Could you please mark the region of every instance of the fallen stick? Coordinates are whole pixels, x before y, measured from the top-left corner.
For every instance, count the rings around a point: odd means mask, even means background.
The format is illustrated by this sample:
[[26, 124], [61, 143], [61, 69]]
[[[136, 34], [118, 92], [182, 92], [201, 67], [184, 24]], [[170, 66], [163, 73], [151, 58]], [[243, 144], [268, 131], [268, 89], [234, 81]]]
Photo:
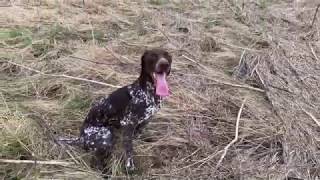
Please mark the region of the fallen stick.
[[301, 109], [316, 123], [320, 128], [320, 122], [316, 119], [314, 115], [304, 109]]
[[[262, 89], [261, 89], [253, 87], [247, 85], [235, 84], [228, 82], [216, 79], [210, 78], [209, 79], [218, 82], [216, 83], [205, 83], [208, 85], [212, 84], [217, 85], [225, 85], [234, 87], [247, 89], [256, 91], [261, 92], [266, 92]], [[188, 56], [183, 55], [181, 56], [188, 60], [196, 64], [202, 68], [206, 70], [207, 70], [209, 69], [202, 64], [188, 57]], [[243, 56], [245, 52], [246, 51], [244, 51], [241, 57], [240, 61], [242, 61]]]
[[265, 90], [258, 88], [252, 87], [247, 85], [235, 84], [228, 82], [223, 81], [215, 79], [210, 79], [216, 81], [216, 83], [210, 82], [212, 83], [205, 83], [208, 85], [224, 85], [234, 87], [246, 89], [255, 91], [260, 92], [265, 92]]
[[36, 164], [47, 165], [51, 165], [68, 166], [73, 165], [75, 164], [71, 162], [61, 161], [53, 160], [45, 161], [29, 160], [18, 160], [4, 159], [0, 159], [0, 163], [4, 163], [19, 164]]
[[239, 69], [243, 60], [243, 58], [246, 52], [246, 50], [243, 50], [243, 51], [240, 58], [238, 65]]
[[72, 55], [68, 57], [76, 59], [83, 61], [89, 62], [97, 64], [105, 65], [109, 66], [112, 65], [116, 65], [113, 63], [109, 63], [99, 62], [87, 59], [81, 57], [73, 56]]
[[35, 69], [33, 69], [29, 67], [19, 64], [16, 63], [11, 61], [4, 61], [10, 64], [12, 64], [28, 70], [31, 71], [32, 71], [45, 76], [57, 77], [61, 77], [66, 78], [77, 80], [88, 82], [102, 85], [114, 88], [120, 88], [120, 86], [113, 85], [98, 81], [86, 79], [85, 78], [75, 77], [63, 74], [47, 74]]
[[226, 155], [229, 148], [238, 140], [239, 130], [239, 125], [240, 119], [242, 112], [246, 99], [244, 99], [240, 108], [238, 112], [236, 123], [235, 137], [234, 138], [224, 149], [224, 151], [219, 160], [216, 166], [218, 168], [221, 164], [223, 160]]
[[[224, 151], [221, 157], [220, 158], [216, 167], [218, 167], [221, 163], [225, 156], [227, 152], [227, 151], [230, 147], [232, 145], [238, 140], [239, 128], [239, 124], [240, 118], [246, 99], [244, 99], [240, 108], [237, 116], [236, 127], [235, 137], [224, 149]], [[209, 161], [217, 155], [220, 151], [219, 152], [212, 154], [209, 156], [203, 159], [188, 165], [178, 169], [174, 170], [175, 172], [188, 168], [197, 164], [202, 163], [197, 167], [201, 167], [201, 166]]]
[[317, 15], [320, 5], [320, 4], [318, 4], [316, 10], [311, 24], [311, 28], [312, 28], [315, 22]]
[[185, 55], [183, 55], [181, 56], [188, 60], [196, 64], [202, 68], [206, 70], [208, 70], [208, 68], [202, 64]]
[[314, 57], [317, 61], [320, 61], [315, 52], [313, 48], [311, 43], [309, 43], [309, 46]]

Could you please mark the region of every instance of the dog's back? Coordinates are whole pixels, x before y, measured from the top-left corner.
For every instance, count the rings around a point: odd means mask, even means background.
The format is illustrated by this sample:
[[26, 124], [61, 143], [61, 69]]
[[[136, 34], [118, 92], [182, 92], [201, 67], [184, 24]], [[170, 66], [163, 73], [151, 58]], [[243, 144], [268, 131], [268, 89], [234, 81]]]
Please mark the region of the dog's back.
[[113, 92], [108, 96], [100, 99], [100, 101], [96, 102], [92, 107], [88, 113], [84, 121], [83, 125], [81, 129], [80, 134], [83, 135], [84, 131], [84, 129], [88, 127], [89, 126], [110, 126], [118, 128], [120, 127], [120, 122], [121, 116], [125, 110], [131, 98], [128, 91], [128, 87], [126, 86], [121, 88], [120, 88]]

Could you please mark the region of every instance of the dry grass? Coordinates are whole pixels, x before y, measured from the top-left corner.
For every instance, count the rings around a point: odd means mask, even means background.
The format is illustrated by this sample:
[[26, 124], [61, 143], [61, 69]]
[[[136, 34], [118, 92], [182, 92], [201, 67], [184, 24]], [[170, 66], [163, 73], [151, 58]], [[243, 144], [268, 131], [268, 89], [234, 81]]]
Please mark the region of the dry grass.
[[[77, 136], [82, 121], [91, 103], [97, 98], [106, 95], [119, 86], [125, 85], [138, 77], [139, 59], [145, 48], [162, 47], [171, 52], [174, 58], [173, 71], [169, 81], [173, 95], [166, 101], [162, 110], [134, 143], [139, 170], [133, 177], [191, 179], [282, 179], [293, 177], [307, 179], [319, 179], [320, 161], [319, 100], [318, 95], [320, 44], [319, 18], [313, 19], [316, 8], [316, 1], [269, 1], [265, 0], [253, 1], [248, 0], [240, 1], [224, 0], [218, 1], [176, 0], [112, 1], [94, 0], [90, 1], [72, 0], [68, 1], [30, 0], [17, 0], [0, 4], [0, 159], [8, 159], [0, 161], [0, 175], [5, 179], [37, 179], [101, 179], [101, 172], [95, 172], [88, 166], [90, 155], [71, 147], [61, 147], [53, 138], [57, 136]], [[122, 178], [129, 176], [122, 170], [121, 151], [117, 151], [110, 161], [110, 172], [108, 176]], [[242, 112], [236, 129], [237, 114], [241, 106]], [[36, 160], [42, 163], [25, 164]], [[242, 99], [246, 99], [246, 105], [242, 106]], [[234, 141], [235, 130], [239, 132]], [[222, 153], [227, 146], [227, 154]], [[63, 166], [56, 163], [66, 162]]]

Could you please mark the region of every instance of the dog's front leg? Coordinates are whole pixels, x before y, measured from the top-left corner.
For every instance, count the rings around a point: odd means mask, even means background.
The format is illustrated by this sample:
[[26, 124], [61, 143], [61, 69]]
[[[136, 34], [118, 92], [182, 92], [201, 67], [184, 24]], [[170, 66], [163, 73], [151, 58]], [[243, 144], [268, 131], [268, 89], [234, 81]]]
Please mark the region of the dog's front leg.
[[130, 124], [123, 126], [123, 143], [125, 151], [125, 166], [128, 171], [132, 171], [136, 169], [135, 168], [133, 160], [133, 143], [132, 145], [134, 130], [134, 126]]
[[149, 122], [147, 121], [143, 121], [142, 123], [138, 124], [134, 131], [134, 136], [135, 138], [138, 137], [141, 133], [142, 135], [142, 131], [144, 128]]

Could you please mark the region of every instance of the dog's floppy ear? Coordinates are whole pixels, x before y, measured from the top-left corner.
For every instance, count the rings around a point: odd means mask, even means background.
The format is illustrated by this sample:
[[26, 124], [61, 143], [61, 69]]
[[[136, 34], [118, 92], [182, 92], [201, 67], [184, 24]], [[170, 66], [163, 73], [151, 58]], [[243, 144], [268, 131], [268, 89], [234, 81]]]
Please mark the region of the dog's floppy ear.
[[146, 65], [147, 57], [149, 53], [148, 49], [147, 51], [145, 51], [141, 58], [141, 75], [146, 73]]
[[147, 63], [149, 56], [150, 53], [147, 49], [142, 56], [141, 59], [141, 70], [139, 79], [142, 86], [146, 85], [145, 84], [145, 83], [149, 77], [148, 76]]

